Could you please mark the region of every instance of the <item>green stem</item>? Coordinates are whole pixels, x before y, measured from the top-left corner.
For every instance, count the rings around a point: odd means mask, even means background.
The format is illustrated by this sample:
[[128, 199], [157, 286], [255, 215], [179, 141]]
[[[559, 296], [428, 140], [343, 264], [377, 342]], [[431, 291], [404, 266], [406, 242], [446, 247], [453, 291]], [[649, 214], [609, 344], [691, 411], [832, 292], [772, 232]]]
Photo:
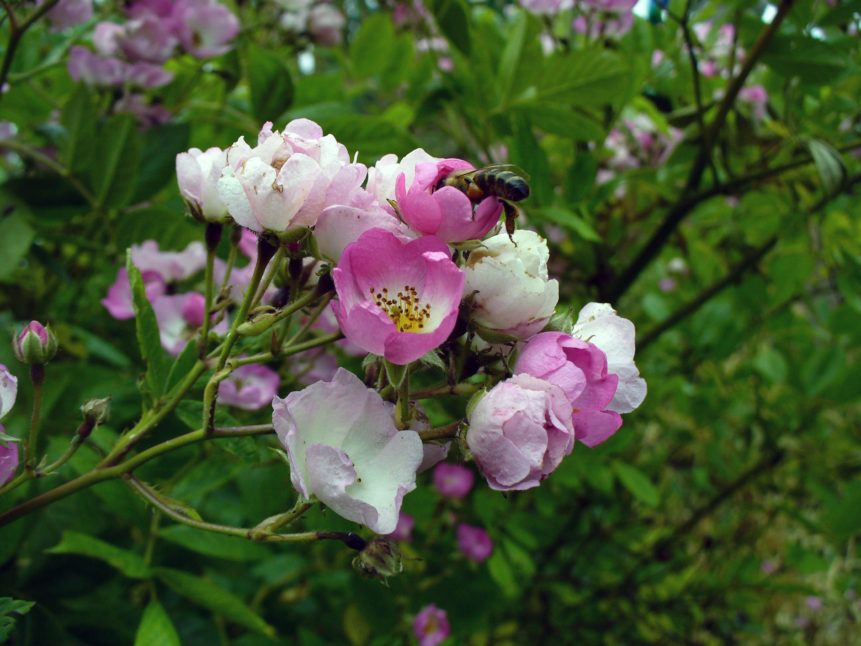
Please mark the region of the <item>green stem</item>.
[[[305, 335], [313, 324], [314, 324], [330, 301], [333, 295], [327, 294], [310, 314], [308, 318], [302, 326], [291, 338], [286, 341], [286, 346], [290, 346]], [[278, 344], [280, 346], [285, 344]]]
[[[7, 10], [9, 18], [10, 28], [9, 40], [0, 67], [0, 88], [5, 85], [16, 51], [21, 39], [26, 31], [40, 18], [58, 4], [59, 0], [48, 0], [33, 11], [34, 12], [19, 24], [17, 22], [14, 14], [11, 9], [7, 6]], [[0, 92], [0, 99], [4, 94]]]
[[470, 395], [485, 387], [485, 382], [479, 383], [462, 382], [454, 385], [443, 385], [427, 389], [417, 391], [412, 394], [414, 399], [432, 399], [440, 396], [449, 395], [465, 396]]
[[134, 470], [143, 464], [161, 455], [207, 439], [231, 438], [269, 434], [274, 433], [274, 428], [270, 425], [254, 425], [216, 429], [208, 435], [201, 429], [176, 437], [151, 447], [120, 463], [111, 465], [106, 458], [92, 471], [47, 491], [16, 506], [0, 515], [0, 527], [88, 487], [101, 482], [119, 477]]
[[461, 424], [461, 420], [458, 420], [447, 425], [418, 432], [420, 437], [423, 442], [442, 439], [452, 439], [456, 437]]
[[134, 427], [120, 438], [118, 442], [104, 459], [100, 462], [99, 466], [103, 467], [115, 464], [138, 442], [151, 430], [157, 426], [163, 419], [173, 411], [188, 391], [207, 368], [202, 361], [198, 361], [182, 381], [176, 386], [173, 394], [160, 406], [145, 413]]
[[[342, 332], [336, 332], [331, 334], [315, 338], [299, 344], [286, 346], [277, 353], [279, 358], [298, 354], [307, 350], [333, 343], [343, 338]], [[230, 361], [230, 366], [235, 369], [243, 365], [270, 361], [276, 357], [271, 351], [249, 356], [236, 358]]]
[[224, 275], [220, 284], [218, 292], [219, 294], [223, 293], [226, 288], [233, 270], [238, 253], [238, 246], [235, 242], [230, 246]]
[[35, 469], [38, 450], [38, 437], [43, 396], [43, 387], [45, 375], [45, 368], [43, 364], [32, 364], [30, 367], [30, 374], [33, 387], [33, 403], [30, 428], [28, 438], [24, 446], [24, 462], [26, 471], [32, 473]]
[[284, 251], [282, 247], [279, 247], [275, 255], [269, 265], [265, 275], [256, 291], [252, 306], [253, 307], [260, 303], [266, 291], [269, 287], [278, 271], [282, 259], [284, 255]]
[[319, 532], [314, 531], [289, 534], [277, 534], [256, 528], [244, 528], [213, 523], [189, 517], [179, 512], [175, 507], [165, 500], [152, 488], [129, 473], [125, 478], [130, 487], [148, 503], [157, 509], [164, 515], [180, 523], [197, 529], [264, 542], [304, 542], [318, 540], [325, 537]]
[[206, 224], [204, 237], [206, 242], [207, 252], [205, 271], [205, 299], [204, 318], [201, 330], [201, 337], [199, 343], [199, 354], [200, 358], [204, 358], [207, 352], [209, 332], [211, 321], [211, 314], [213, 299], [214, 284], [213, 283], [213, 270], [216, 251], [221, 238], [223, 227], [220, 223], [213, 223], [210, 222]]

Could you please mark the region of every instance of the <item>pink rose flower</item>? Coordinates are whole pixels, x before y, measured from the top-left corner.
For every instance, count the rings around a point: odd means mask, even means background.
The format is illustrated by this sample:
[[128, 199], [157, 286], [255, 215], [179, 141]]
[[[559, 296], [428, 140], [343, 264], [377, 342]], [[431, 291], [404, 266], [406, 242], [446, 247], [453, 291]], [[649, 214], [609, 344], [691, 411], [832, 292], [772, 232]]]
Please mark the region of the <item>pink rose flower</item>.
[[174, 54], [178, 43], [178, 39], [173, 30], [173, 24], [152, 13], [141, 13], [139, 17], [125, 23], [122, 33], [118, 34], [116, 42], [119, 49], [130, 62], [147, 62], [157, 64], [162, 64]]
[[365, 208], [341, 205], [331, 206], [323, 210], [315, 227], [314, 235], [323, 256], [337, 262], [347, 245], [357, 240], [362, 234], [371, 229], [381, 229], [391, 232], [403, 241], [418, 237], [396, 217], [375, 203]]
[[191, 242], [182, 252], [168, 251], [161, 251], [157, 242], [148, 240], [139, 245], [132, 245], [131, 250], [132, 262], [142, 273], [153, 272], [159, 276], [163, 281], [168, 283], [182, 281], [203, 270], [206, 262], [206, 251], [202, 242]]
[[406, 187], [410, 189], [415, 178], [417, 164], [434, 164], [440, 160], [430, 155], [420, 148], [410, 152], [399, 161], [397, 156], [393, 154], [388, 154], [379, 159], [374, 166], [368, 169], [366, 189], [378, 202], [394, 214], [388, 202], [396, 199], [396, 184], [400, 175], [404, 175]]
[[319, 125], [305, 118], [289, 122], [282, 133], [272, 131], [271, 121], [265, 124], [258, 135], [258, 146], [252, 149], [241, 138], [226, 151], [228, 164], [218, 183], [219, 196], [237, 223], [259, 233], [265, 230], [281, 234], [294, 227], [312, 227], [326, 207], [337, 204], [350, 204], [354, 193], [359, 190], [366, 174], [365, 165], [351, 162], [345, 147], [337, 142], [332, 135], [324, 135]]
[[287, 451], [293, 485], [305, 500], [315, 496], [334, 512], [349, 520], [365, 525], [378, 534], [384, 535], [395, 531], [403, 497], [415, 488], [416, 471], [422, 459], [422, 443], [416, 431], [398, 431], [394, 425], [393, 405], [382, 400], [378, 393], [368, 388], [352, 373], [339, 369], [332, 381], [316, 383], [304, 389], [273, 400], [273, 423], [280, 442]]
[[450, 635], [450, 625], [445, 611], [439, 608], [434, 604], [430, 604], [422, 609], [416, 616], [413, 622], [413, 630], [420, 646], [436, 646], [445, 640]]
[[481, 563], [491, 555], [493, 550], [493, 544], [489, 535], [483, 528], [462, 523], [458, 525], [456, 532], [458, 545], [459, 550], [470, 560], [477, 563]]
[[608, 373], [606, 355], [596, 346], [561, 332], [545, 332], [532, 337], [524, 346], [514, 368], [515, 374], [528, 374], [556, 385], [564, 392], [572, 407], [576, 439], [591, 447], [605, 441], [619, 429], [622, 423], [620, 414], [606, 409], [615, 395], [619, 377]]
[[308, 16], [308, 28], [314, 41], [318, 44], [331, 47], [340, 44], [344, 27], [346, 26], [346, 17], [334, 6], [327, 3], [313, 5]]
[[395, 530], [385, 537], [394, 541], [410, 542], [412, 539], [412, 533], [415, 523], [414, 517], [401, 511], [398, 520]]
[[[17, 442], [0, 442], [0, 485], [4, 484], [13, 478], [17, 469], [19, 462], [19, 451]], [[0, 424], [0, 435], [5, 430]]]
[[415, 175], [411, 184], [407, 187], [405, 174], [397, 176], [395, 189], [398, 206], [403, 220], [414, 230], [424, 235], [433, 235], [446, 242], [458, 242], [466, 240], [483, 238], [498, 222], [502, 206], [498, 199], [492, 196], [482, 199], [475, 207], [468, 196], [460, 189], [450, 186], [437, 187], [438, 183], [451, 173], [472, 170], [473, 166], [465, 161], [457, 159], [442, 159], [434, 162], [418, 164], [415, 168]]
[[5, 365], [0, 364], [0, 419], [6, 416], [13, 406], [17, 398], [18, 384], [17, 377], [12, 374]]
[[618, 376], [618, 385], [612, 400], [606, 408], [622, 414], [631, 412], [641, 405], [647, 395], [647, 383], [641, 378], [634, 361], [636, 331], [632, 322], [617, 315], [615, 311], [609, 304], [589, 303], [581, 309], [571, 334], [598, 347], [605, 354], [607, 361], [607, 373]]
[[475, 478], [472, 470], [466, 467], [459, 465], [447, 463], [441, 463], [435, 468], [433, 477], [434, 485], [441, 495], [446, 497], [460, 500], [466, 497], [473, 487]]
[[437, 238], [429, 236], [405, 243], [388, 231], [372, 229], [346, 248], [333, 274], [337, 297], [331, 306], [346, 338], [368, 352], [380, 355], [396, 365], [406, 365], [442, 344], [453, 330], [464, 285], [464, 273], [451, 261], [448, 247]]
[[477, 404], [470, 415], [466, 441], [479, 469], [493, 490], [522, 490], [538, 486], [561, 462], [573, 449], [575, 435], [572, 422], [573, 412], [565, 393], [558, 386], [527, 374], [519, 374], [494, 386]]
[[[204, 152], [197, 148], [192, 148], [187, 152], [178, 154], [176, 158], [176, 174], [181, 195], [196, 219], [217, 222], [228, 219], [227, 209], [219, 196], [217, 186], [226, 162], [226, 155], [220, 148], [212, 147]], [[256, 248], [256, 235], [254, 243]]]
[[233, 371], [228, 378], [219, 384], [218, 393], [219, 401], [224, 404], [247, 410], [258, 410], [271, 404], [280, 384], [280, 377], [277, 372], [262, 364], [252, 364], [242, 366]]

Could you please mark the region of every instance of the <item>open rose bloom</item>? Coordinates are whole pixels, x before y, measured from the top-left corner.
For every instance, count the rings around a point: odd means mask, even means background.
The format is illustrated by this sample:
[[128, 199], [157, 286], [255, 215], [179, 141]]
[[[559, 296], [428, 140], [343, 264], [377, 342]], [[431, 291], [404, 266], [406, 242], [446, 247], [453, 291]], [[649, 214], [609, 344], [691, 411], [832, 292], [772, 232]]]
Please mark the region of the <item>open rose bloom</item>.
[[429, 236], [405, 243], [387, 231], [372, 229], [346, 248], [333, 275], [338, 298], [332, 306], [340, 326], [347, 338], [366, 351], [383, 356], [394, 364], [404, 365], [414, 361], [440, 345], [452, 331], [456, 320], [464, 282], [463, 272], [450, 260], [448, 248], [439, 239]]

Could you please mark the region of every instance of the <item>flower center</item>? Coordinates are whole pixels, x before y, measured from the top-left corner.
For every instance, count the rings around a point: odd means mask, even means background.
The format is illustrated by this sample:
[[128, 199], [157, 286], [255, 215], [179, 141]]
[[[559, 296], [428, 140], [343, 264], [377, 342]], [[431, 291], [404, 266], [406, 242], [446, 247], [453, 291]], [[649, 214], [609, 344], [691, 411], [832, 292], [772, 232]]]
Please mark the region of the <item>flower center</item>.
[[386, 287], [379, 291], [372, 287], [369, 290], [374, 302], [390, 319], [395, 325], [399, 332], [423, 332], [424, 328], [430, 317], [432, 308], [430, 304], [423, 304], [414, 287], [406, 285], [394, 296], [390, 295], [389, 291]]

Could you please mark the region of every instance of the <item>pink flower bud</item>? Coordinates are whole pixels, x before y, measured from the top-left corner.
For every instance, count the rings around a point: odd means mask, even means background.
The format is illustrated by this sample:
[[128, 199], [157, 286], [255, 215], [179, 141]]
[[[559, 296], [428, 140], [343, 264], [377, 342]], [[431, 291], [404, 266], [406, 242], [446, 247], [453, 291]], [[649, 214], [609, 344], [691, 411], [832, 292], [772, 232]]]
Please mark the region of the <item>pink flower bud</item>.
[[466, 524], [459, 524], [457, 528], [457, 538], [459, 550], [470, 560], [479, 563], [487, 559], [491, 554], [493, 550], [493, 546], [492, 541], [489, 535], [483, 528]]
[[[227, 209], [218, 194], [217, 185], [226, 164], [226, 155], [221, 149], [215, 147], [202, 151], [196, 147], [187, 152], [178, 154], [176, 158], [176, 172], [180, 191], [193, 216], [199, 220], [221, 222], [228, 218]], [[254, 246], [256, 257], [256, 237], [255, 235]]]
[[57, 341], [52, 331], [37, 321], [32, 321], [23, 328], [14, 341], [13, 348], [15, 354], [19, 361], [28, 364], [45, 364], [53, 358], [57, 350]]
[[434, 485], [441, 495], [446, 497], [460, 500], [466, 497], [473, 487], [475, 477], [473, 471], [466, 467], [459, 465], [447, 463], [441, 463], [435, 468], [433, 477]]
[[183, 318], [191, 327], [198, 327], [202, 326], [205, 319], [205, 297], [199, 293], [189, 293], [183, 301], [181, 308]]
[[466, 437], [466, 442], [482, 474], [492, 489], [504, 491], [529, 489], [536, 486], [559, 466], [563, 458], [571, 452], [574, 444], [573, 411], [564, 391], [555, 385], [527, 374], [520, 374], [498, 384], [479, 400], [469, 417], [470, 424]]

